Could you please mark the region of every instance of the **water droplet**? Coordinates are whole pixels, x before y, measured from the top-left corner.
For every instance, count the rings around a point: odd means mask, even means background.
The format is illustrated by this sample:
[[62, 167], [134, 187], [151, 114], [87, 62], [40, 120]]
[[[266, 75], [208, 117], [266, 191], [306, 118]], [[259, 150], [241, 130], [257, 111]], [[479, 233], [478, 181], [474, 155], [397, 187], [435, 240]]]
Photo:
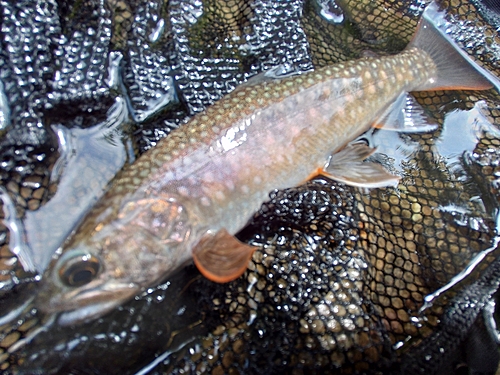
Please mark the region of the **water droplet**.
[[338, 5], [335, 0], [317, 0], [317, 2], [320, 7], [320, 15], [326, 20], [331, 23], [338, 24], [344, 21], [344, 14], [342, 9]]
[[130, 329], [131, 332], [138, 332], [139, 330], [139, 326], [136, 324], [134, 324]]
[[157, 23], [157, 24], [155, 28], [151, 33], [149, 36], [149, 40], [151, 43], [155, 43], [161, 36], [163, 34], [165, 23], [164, 19], [160, 19]]

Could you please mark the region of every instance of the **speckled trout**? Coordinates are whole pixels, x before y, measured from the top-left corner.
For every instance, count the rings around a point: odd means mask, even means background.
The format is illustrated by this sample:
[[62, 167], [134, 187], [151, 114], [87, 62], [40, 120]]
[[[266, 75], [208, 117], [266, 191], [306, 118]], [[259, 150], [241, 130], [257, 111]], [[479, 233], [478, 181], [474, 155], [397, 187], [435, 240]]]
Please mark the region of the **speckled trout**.
[[297, 185], [319, 173], [356, 186], [376, 187], [394, 184], [398, 180], [377, 164], [362, 161], [373, 151], [363, 144], [347, 144], [375, 124], [406, 129], [409, 117], [415, 126], [424, 121], [415, 104], [405, 108], [407, 92], [436, 89], [486, 89], [492, 86], [433, 26], [429, 17], [424, 17], [413, 40], [405, 50], [394, 56], [366, 58], [326, 67], [300, 75], [279, 79], [260, 79], [240, 87], [173, 132], [117, 175], [104, 195], [62, 247], [44, 275], [38, 301], [39, 307], [47, 313], [62, 313], [59, 321], [63, 324], [72, 324], [98, 317], [148, 287], [157, 283], [192, 259], [203, 275], [216, 282], [228, 282], [238, 277], [245, 271], [254, 248], [233, 237], [267, 198], [270, 191]]

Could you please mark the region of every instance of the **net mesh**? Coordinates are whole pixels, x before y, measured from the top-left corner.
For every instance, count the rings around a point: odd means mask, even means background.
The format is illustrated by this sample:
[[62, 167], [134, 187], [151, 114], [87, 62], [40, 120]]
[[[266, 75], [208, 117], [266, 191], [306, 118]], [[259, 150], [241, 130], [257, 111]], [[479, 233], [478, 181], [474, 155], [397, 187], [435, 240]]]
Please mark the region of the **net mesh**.
[[[18, 350], [17, 346], [47, 320], [34, 309], [0, 328], [0, 370], [9, 373], [134, 373], [149, 366], [152, 374], [325, 373], [455, 373], [467, 365], [470, 371], [488, 372], [497, 367], [496, 347], [483, 318], [485, 308], [492, 302], [500, 280], [495, 216], [500, 200], [497, 178], [500, 171], [500, 102], [497, 92], [415, 92], [415, 98], [441, 126], [428, 134], [398, 135], [397, 145], [418, 151], [404, 154], [399, 189], [374, 189], [368, 192], [318, 178], [302, 186], [274, 192], [238, 238], [258, 246], [247, 272], [239, 279], [224, 286], [208, 282], [191, 266], [97, 321], [77, 327], [52, 327]], [[413, 35], [426, 1], [295, 0], [291, 1], [198, 0], [146, 1], [133, 0], [1, 1], [0, 107], [7, 116], [0, 125], [0, 179], [16, 205], [19, 217], [44, 205], [57, 192], [57, 180], [51, 178], [60, 153], [52, 125], [86, 129], [104, 120], [117, 97], [127, 101], [128, 115], [121, 134], [130, 138], [130, 154], [143, 154], [171, 131], [252, 76], [272, 68], [278, 77], [372, 54], [386, 55], [401, 51]], [[452, 36], [473, 59], [498, 78], [500, 61], [499, 8], [494, 0], [440, 1]], [[0, 223], [0, 304], [2, 311], [17, 310], [36, 290], [36, 276], [25, 272], [9, 249], [10, 232]], [[476, 112], [483, 123], [468, 153], [450, 163], [446, 148], [441, 148], [447, 113], [463, 110], [465, 122], [472, 126], [465, 113]], [[439, 296], [422, 312], [426, 296], [445, 286], [483, 251], [489, 252], [469, 276]], [[383, 131], [373, 131], [365, 138], [377, 140], [380, 150], [394, 148], [394, 138]], [[377, 160], [390, 168], [396, 158], [388, 152]]]

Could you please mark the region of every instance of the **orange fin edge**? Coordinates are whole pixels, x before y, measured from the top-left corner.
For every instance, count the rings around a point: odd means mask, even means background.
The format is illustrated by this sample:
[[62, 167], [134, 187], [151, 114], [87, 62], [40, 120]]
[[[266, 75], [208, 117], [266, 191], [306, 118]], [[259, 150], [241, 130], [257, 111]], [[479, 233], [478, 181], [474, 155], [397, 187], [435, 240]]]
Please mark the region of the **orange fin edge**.
[[195, 265], [203, 276], [212, 281], [219, 283], [224, 283], [232, 281], [241, 276], [247, 268], [250, 260], [256, 248], [255, 247], [241, 242], [232, 235], [228, 233], [226, 229], [222, 229], [214, 234], [206, 233], [194, 248], [192, 252]]
[[351, 186], [365, 188], [371, 188], [386, 187], [390, 186], [394, 187], [398, 184], [400, 177], [388, 172], [384, 166], [374, 162], [364, 162], [365, 159], [374, 153], [376, 149], [362, 143], [351, 143], [341, 150], [333, 154], [327, 164], [322, 168], [318, 168], [309, 175], [308, 180], [320, 175], [345, 184]]

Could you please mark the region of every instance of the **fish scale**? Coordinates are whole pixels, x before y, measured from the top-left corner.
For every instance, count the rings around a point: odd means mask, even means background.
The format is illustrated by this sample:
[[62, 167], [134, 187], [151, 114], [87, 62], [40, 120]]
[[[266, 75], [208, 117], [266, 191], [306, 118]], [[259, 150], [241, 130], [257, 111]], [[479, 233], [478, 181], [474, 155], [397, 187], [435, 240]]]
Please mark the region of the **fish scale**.
[[[247, 110], [230, 122], [217, 126], [222, 129], [210, 146], [202, 146], [215, 148], [221, 134], [225, 132], [225, 138], [231, 129], [238, 128], [237, 133], [245, 132], [250, 139], [245, 145], [241, 145], [235, 154], [229, 153], [220, 158], [216, 154], [212, 160], [213, 165], [209, 169], [214, 171], [226, 170], [223, 177], [232, 179], [235, 186], [249, 186], [249, 191], [262, 190], [249, 211], [255, 211], [255, 206], [262, 202], [263, 197], [271, 188], [294, 185], [306, 179], [310, 173], [311, 165], [323, 166], [328, 154], [337, 149], [355, 134], [363, 131], [372, 116], [371, 110], [382, 107], [385, 103], [373, 98], [389, 98], [387, 86], [376, 86], [376, 74], [370, 79], [361, 79], [359, 90], [354, 90], [339, 99], [336, 92], [350, 91], [351, 81], [341, 81], [353, 77], [349, 65], [326, 69], [285, 80], [285, 82], [271, 82], [242, 89], [213, 106], [213, 111], [226, 106], [228, 102], [235, 104], [238, 110], [239, 96], [253, 99], [261, 106], [252, 112]], [[387, 60], [377, 60], [362, 62], [374, 69], [387, 69], [386, 65], [399, 67], [398, 61]], [[285, 93], [278, 103], [267, 103], [261, 100], [262, 92]], [[197, 196], [203, 193], [197, 192], [199, 185], [189, 187], [189, 182], [179, 183], [187, 194]], [[367, 108], [364, 114], [359, 112], [357, 99], [364, 99], [373, 104], [373, 108]], [[189, 158], [199, 144], [206, 144], [206, 138], [189, 143], [194, 145], [183, 152]], [[395, 83], [391, 88], [396, 92], [405, 89], [405, 81]], [[214, 194], [220, 194], [221, 190], [208, 188], [202, 190], [211, 193], [210, 201], [215, 201]], [[223, 193], [227, 197], [227, 201], [233, 201], [238, 198], [231, 195], [233, 189], [227, 189]], [[208, 121], [199, 128], [204, 129], [212, 127], [209, 117], [201, 115]], [[257, 175], [261, 176], [262, 184], [252, 184], [252, 178]], [[370, 95], [363, 93], [363, 87], [376, 87]], [[246, 203], [251, 196], [245, 196], [241, 190], [236, 192]], [[415, 75], [426, 77], [429, 71], [415, 71]], [[359, 124], [360, 130], [347, 126], [355, 121]], [[332, 107], [341, 112], [341, 116], [331, 115]], [[322, 96], [326, 89], [334, 95], [330, 96]], [[224, 202], [217, 202], [221, 209], [225, 211]], [[315, 83], [312, 89], [306, 85], [310, 81]], [[206, 178], [200, 178], [199, 183], [202, 187]], [[260, 144], [263, 152], [254, 152]], [[165, 166], [158, 173], [164, 177]], [[415, 61], [422, 61], [422, 56], [416, 56]], [[400, 72], [393, 67], [394, 77]], [[363, 78], [363, 71], [354, 71]], [[342, 101], [342, 105], [336, 105], [336, 100]], [[187, 124], [188, 129], [193, 126], [197, 124]], [[266, 122], [269, 122], [268, 129], [264, 128]], [[401, 74], [406, 69], [401, 66]], [[294, 152], [288, 153], [290, 146]], [[292, 113], [286, 113], [295, 108]], [[224, 188], [222, 181], [219, 185]], [[277, 175], [283, 177], [273, 178]]]

